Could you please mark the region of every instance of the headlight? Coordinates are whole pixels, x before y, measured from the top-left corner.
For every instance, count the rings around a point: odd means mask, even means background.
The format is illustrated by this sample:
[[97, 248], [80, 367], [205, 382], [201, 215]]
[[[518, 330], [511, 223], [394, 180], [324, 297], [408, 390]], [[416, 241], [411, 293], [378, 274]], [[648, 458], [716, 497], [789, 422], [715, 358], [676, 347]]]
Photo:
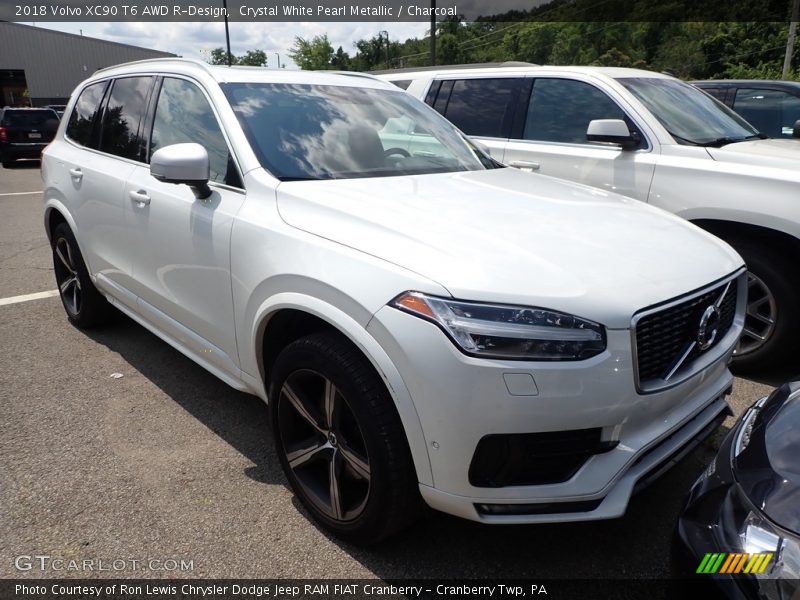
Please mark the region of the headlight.
[[[800, 546], [796, 538], [784, 536], [782, 532], [756, 512], [750, 511], [739, 533], [742, 551], [748, 555], [745, 565], [741, 572], [753, 575], [759, 580], [759, 588], [767, 598], [789, 598], [796, 591], [796, 583], [800, 576]], [[793, 593], [786, 594], [787, 590]]]
[[756, 417], [763, 406], [769, 397], [763, 397], [750, 408], [747, 411], [743, 417], [739, 428], [739, 432], [734, 443], [733, 450], [734, 457], [738, 457], [741, 452], [746, 448], [749, 443]]
[[604, 328], [599, 324], [567, 314], [538, 308], [464, 302], [425, 295], [417, 292], [405, 292], [390, 302], [391, 306], [431, 321], [439, 326], [465, 353], [495, 358], [538, 360], [583, 360], [601, 353], [606, 347]]

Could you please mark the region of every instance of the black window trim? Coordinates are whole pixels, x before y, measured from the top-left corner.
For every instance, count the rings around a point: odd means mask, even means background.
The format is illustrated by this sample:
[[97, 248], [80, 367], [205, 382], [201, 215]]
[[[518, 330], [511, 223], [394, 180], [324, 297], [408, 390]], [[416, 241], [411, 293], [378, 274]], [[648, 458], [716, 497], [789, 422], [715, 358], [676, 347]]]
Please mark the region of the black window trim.
[[[654, 147], [646, 131], [621, 102], [593, 82], [584, 79], [557, 74], [540, 74], [526, 74], [526, 77], [532, 79], [528, 102], [535, 86], [535, 79], [562, 79], [586, 84], [592, 86], [611, 100], [625, 115], [634, 127], [644, 143], [642, 147], [626, 151], [627, 152], [641, 153], [652, 152]], [[520, 137], [509, 140], [518, 143], [553, 145], [586, 148], [602, 149], [619, 152], [620, 148], [616, 146], [589, 142], [588, 140], [584, 143], [575, 143], [524, 139]], [[521, 132], [524, 132], [527, 121], [528, 111], [526, 105]]]
[[[194, 78], [180, 73], [162, 72], [138, 72], [105, 77], [87, 82], [75, 96], [76, 100], [85, 89], [94, 84], [105, 82], [106, 86], [98, 110], [99, 118], [101, 124], [107, 102], [114, 80], [131, 77], [153, 77], [155, 81], [151, 87], [148, 99], [145, 104], [146, 108], [146, 113], [143, 119], [147, 132], [146, 159], [149, 161], [150, 140], [156, 105], [158, 96], [154, 92], [157, 88], [160, 93], [161, 81], [165, 77], [170, 77], [188, 80], [198, 86], [205, 96], [214, 114], [232, 157], [242, 183], [241, 188], [218, 182], [209, 181], [209, 185], [240, 193], [246, 193], [243, 172], [238, 158], [230, 142], [230, 137], [223, 125], [216, 108], [204, 86]], [[69, 143], [80, 149], [140, 166], [149, 167], [149, 163], [115, 155], [101, 150], [97, 147], [85, 146], [68, 137], [65, 130], [64, 139]], [[101, 128], [93, 123], [93, 141], [99, 145]]]

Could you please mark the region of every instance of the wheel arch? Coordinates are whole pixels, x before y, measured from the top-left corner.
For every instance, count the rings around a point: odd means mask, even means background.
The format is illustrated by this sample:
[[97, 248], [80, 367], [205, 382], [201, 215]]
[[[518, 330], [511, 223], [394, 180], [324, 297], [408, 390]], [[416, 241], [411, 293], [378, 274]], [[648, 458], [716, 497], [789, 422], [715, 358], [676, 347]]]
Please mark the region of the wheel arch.
[[800, 239], [780, 230], [758, 225], [736, 221], [702, 218], [690, 220], [692, 223], [710, 233], [730, 243], [734, 241], [753, 242], [769, 245], [767, 247], [783, 252], [800, 259]]
[[55, 228], [59, 223], [65, 222], [77, 236], [76, 225], [69, 212], [60, 202], [49, 200], [45, 206], [43, 218], [46, 233], [48, 240], [52, 241], [52, 235]]
[[353, 343], [369, 361], [386, 386], [400, 417], [410, 449], [419, 483], [433, 485], [432, 473], [422, 426], [411, 396], [398, 370], [388, 355], [362, 325], [343, 311], [317, 298], [298, 293], [279, 293], [263, 303], [257, 312], [251, 333], [260, 379], [264, 386], [264, 397], [268, 403], [269, 372], [281, 349], [293, 341], [314, 332], [327, 330], [338, 333]]

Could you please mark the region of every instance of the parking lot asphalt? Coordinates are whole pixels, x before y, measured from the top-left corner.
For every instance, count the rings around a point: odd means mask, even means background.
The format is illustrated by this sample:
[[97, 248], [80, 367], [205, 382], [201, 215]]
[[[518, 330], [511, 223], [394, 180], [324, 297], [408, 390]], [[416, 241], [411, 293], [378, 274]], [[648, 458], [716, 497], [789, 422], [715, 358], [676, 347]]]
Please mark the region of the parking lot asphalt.
[[[112, 327], [87, 333], [70, 326], [57, 296], [0, 306], [0, 399], [0, 577], [79, 577], [93, 573], [15, 569], [15, 558], [21, 555], [47, 555], [58, 559], [192, 560], [192, 571], [144, 571], [130, 567], [112, 574], [116, 577], [324, 578], [605, 578], [651, 578], [668, 576], [669, 539], [686, 491], [713, 454], [713, 443], [702, 446], [661, 479], [633, 499], [624, 518], [595, 523], [488, 527], [436, 513], [399, 536], [371, 549], [356, 548], [329, 538], [308, 521], [288, 489], [273, 449], [266, 408], [259, 399], [234, 391], [137, 324], [123, 317]], [[38, 165], [0, 169], [0, 299], [55, 289], [49, 248], [42, 224], [41, 194], [9, 195], [42, 190]], [[785, 376], [772, 373], [762, 383], [738, 377], [730, 403], [737, 415]]]

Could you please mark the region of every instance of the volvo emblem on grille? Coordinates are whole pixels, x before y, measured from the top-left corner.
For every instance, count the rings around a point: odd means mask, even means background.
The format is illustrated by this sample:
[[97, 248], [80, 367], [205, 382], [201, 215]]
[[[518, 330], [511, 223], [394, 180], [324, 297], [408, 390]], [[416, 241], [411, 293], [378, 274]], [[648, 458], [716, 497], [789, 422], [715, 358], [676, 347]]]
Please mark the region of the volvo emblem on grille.
[[715, 341], [717, 336], [720, 319], [720, 314], [716, 305], [710, 305], [705, 310], [700, 320], [696, 340], [700, 350], [707, 350]]

